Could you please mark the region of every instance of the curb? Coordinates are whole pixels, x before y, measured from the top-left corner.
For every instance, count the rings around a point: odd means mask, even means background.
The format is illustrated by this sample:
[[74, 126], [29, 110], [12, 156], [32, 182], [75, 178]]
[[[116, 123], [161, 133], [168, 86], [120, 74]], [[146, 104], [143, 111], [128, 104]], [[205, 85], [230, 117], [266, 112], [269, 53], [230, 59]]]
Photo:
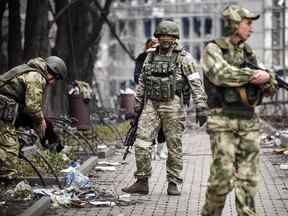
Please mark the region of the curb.
[[92, 168], [96, 165], [98, 161], [98, 157], [97, 156], [93, 156], [89, 158], [80, 166], [79, 170], [82, 174], [87, 175]]
[[51, 199], [47, 197], [42, 197], [41, 199], [37, 201], [29, 208], [19, 215], [20, 216], [39, 216], [43, 215], [50, 206], [51, 204]]

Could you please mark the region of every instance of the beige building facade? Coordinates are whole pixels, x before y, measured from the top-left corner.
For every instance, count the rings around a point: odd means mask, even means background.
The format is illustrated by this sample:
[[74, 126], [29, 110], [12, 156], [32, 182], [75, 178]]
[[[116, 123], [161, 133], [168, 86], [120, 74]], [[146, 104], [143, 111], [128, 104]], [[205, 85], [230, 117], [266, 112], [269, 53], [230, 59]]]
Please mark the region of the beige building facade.
[[[248, 8], [254, 12], [261, 14], [261, 18], [254, 23], [254, 33], [248, 42], [256, 51], [257, 55], [264, 64], [269, 66], [273, 64], [282, 65], [288, 61], [287, 42], [288, 29], [287, 10], [285, 6], [285, 0], [178, 0], [115, 0], [109, 18], [114, 25], [113, 29], [117, 34], [128, 49], [131, 55], [136, 57], [139, 53], [143, 51], [144, 42], [150, 37], [152, 37], [156, 26], [162, 19], [172, 19], [178, 23], [180, 30], [180, 44], [198, 60], [201, 58], [202, 52], [205, 42], [222, 35], [223, 29], [223, 23], [221, 19], [221, 11], [228, 5], [240, 5]], [[104, 103], [108, 106], [112, 106], [115, 101], [115, 96], [119, 93], [120, 83], [126, 81], [127, 85], [129, 80], [133, 81], [134, 62], [119, 44], [107, 26], [106, 25], [103, 32], [98, 61], [95, 65], [95, 71], [101, 91], [105, 98]]]

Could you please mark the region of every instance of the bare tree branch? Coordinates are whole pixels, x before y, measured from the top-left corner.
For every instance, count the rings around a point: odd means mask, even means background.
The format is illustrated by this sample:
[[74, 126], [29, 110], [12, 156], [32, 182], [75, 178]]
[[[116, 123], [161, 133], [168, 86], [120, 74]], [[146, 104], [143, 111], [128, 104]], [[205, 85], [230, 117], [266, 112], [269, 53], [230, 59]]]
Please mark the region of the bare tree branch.
[[[112, 34], [116, 39], [119, 43], [120, 45], [123, 49], [129, 56], [134, 62], [136, 60], [134, 56], [131, 52], [122, 41], [114, 29], [112, 24], [107, 17], [107, 13], [103, 13], [104, 10], [105, 12], [105, 8], [102, 8], [100, 4], [99, 4], [97, 0], [93, 0], [96, 6], [99, 11], [100, 14], [104, 20], [107, 24]], [[91, 10], [94, 13], [98, 13], [92, 8], [90, 8], [90, 12]]]

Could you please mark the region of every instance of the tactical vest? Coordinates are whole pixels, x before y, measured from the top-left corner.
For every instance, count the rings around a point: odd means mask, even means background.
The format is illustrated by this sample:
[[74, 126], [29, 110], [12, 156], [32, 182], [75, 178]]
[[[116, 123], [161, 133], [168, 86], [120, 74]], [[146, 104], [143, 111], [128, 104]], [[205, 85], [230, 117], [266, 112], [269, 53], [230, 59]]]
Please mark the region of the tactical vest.
[[178, 51], [173, 51], [171, 56], [165, 56], [157, 55], [153, 52], [149, 53], [147, 57], [143, 66], [143, 78], [145, 86], [145, 98], [155, 101], [169, 101], [174, 99], [175, 94], [183, 98], [184, 103], [188, 103], [187, 100], [190, 99], [190, 88], [187, 88], [184, 77], [180, 80], [176, 80], [176, 74], [183, 74], [180, 65], [182, 56], [181, 54], [181, 50], [176, 50]]
[[47, 81], [47, 75], [43, 73], [35, 68], [31, 67], [30, 66], [26, 64], [22, 64], [13, 68], [7, 72], [5, 73], [0, 75], [0, 94], [7, 96], [12, 99], [14, 99], [17, 103], [24, 104], [25, 104], [25, 89], [26, 87], [20, 82], [13, 78], [17, 78], [17, 77], [29, 72], [36, 72], [40, 73]]
[[[209, 108], [222, 108], [224, 114], [231, 116], [247, 118], [253, 117], [255, 109], [254, 108], [255, 106], [260, 104], [263, 96], [262, 92], [258, 86], [248, 83], [243, 86], [239, 87], [225, 87], [215, 86], [204, 74], [204, 85], [208, 98], [207, 104]], [[257, 65], [257, 61], [253, 54], [252, 49], [246, 44], [244, 44], [244, 50], [243, 48], [244, 55], [243, 62], [240, 62], [240, 65], [234, 65], [234, 66], [242, 68], [242, 67], [246, 67], [245, 62], [249, 62], [253, 64], [253, 65]], [[225, 42], [223, 38], [221, 38], [210, 42], [217, 44], [217, 45], [221, 50], [224, 58], [229, 64], [233, 65], [234, 62], [229, 61], [228, 55], [230, 50], [225, 46]]]

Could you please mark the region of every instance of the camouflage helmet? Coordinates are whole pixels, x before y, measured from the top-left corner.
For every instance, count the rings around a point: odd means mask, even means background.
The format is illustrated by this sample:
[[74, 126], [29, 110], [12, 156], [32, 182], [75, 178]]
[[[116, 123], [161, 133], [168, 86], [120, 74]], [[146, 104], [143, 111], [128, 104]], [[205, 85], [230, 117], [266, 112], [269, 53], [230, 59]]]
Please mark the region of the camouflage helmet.
[[173, 36], [178, 39], [179, 39], [180, 35], [178, 26], [177, 25], [174, 21], [166, 20], [162, 21], [161, 21], [157, 27], [154, 33], [154, 35], [156, 38], [160, 35], [166, 35]]
[[224, 9], [222, 14], [224, 22], [224, 27], [228, 34], [233, 34], [238, 28], [241, 21], [245, 18], [253, 20], [257, 20], [260, 16], [259, 14], [255, 14], [248, 10], [248, 9], [241, 7], [231, 6], [229, 6]]
[[67, 68], [65, 63], [60, 57], [54, 56], [50, 56], [46, 58], [46, 60], [48, 68], [52, 71], [53, 75], [55, 75], [59, 77], [61, 79], [65, 79], [67, 71]]

